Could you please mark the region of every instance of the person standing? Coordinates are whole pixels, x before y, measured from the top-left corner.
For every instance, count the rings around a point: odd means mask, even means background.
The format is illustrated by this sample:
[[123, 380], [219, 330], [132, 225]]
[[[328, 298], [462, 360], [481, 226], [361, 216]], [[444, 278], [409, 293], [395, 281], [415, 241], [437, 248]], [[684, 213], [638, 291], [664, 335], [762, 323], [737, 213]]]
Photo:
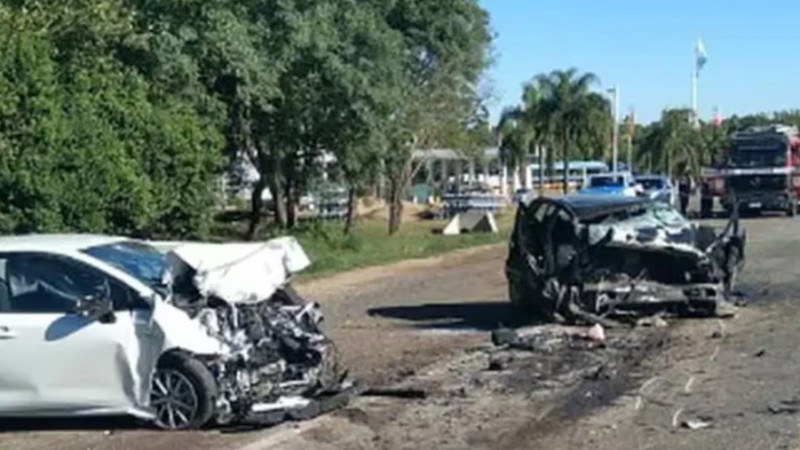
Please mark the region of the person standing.
[[684, 173], [679, 180], [679, 192], [680, 210], [682, 215], [686, 216], [687, 214], [688, 206], [692, 188], [691, 184], [691, 180], [688, 174]]

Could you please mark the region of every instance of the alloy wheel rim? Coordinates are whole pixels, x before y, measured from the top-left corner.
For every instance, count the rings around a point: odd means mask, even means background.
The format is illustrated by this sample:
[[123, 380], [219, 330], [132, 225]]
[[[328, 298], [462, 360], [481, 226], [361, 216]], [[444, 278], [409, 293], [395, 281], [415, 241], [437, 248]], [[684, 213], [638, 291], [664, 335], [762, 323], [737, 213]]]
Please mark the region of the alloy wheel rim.
[[156, 371], [153, 378], [151, 393], [151, 406], [156, 410], [156, 423], [159, 427], [167, 429], [180, 429], [188, 427], [195, 418], [199, 404], [199, 399], [195, 387], [187, 377], [180, 372], [170, 369]]

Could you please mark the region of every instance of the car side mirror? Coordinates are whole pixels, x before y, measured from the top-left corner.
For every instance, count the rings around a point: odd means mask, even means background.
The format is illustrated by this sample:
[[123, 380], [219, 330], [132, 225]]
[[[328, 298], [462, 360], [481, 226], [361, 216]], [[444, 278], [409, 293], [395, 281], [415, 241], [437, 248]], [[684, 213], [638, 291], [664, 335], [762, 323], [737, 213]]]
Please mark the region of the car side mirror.
[[79, 316], [95, 320], [101, 323], [116, 323], [116, 317], [113, 311], [113, 306], [110, 297], [110, 289], [107, 283], [98, 292], [85, 296], [79, 300], [75, 311]]

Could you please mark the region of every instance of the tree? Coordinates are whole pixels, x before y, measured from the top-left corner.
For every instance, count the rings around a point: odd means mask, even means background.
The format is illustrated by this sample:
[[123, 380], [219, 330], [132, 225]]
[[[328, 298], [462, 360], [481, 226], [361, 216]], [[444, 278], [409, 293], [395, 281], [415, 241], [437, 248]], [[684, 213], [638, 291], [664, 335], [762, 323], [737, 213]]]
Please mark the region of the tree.
[[664, 110], [660, 122], [654, 123], [642, 144], [640, 158], [647, 157], [651, 162], [654, 169], [662, 171], [668, 175], [672, 175], [682, 171], [692, 172], [698, 175], [704, 160], [705, 148], [699, 131], [690, 123], [691, 111], [687, 109]]
[[[547, 74], [543, 74], [535, 77], [541, 89], [542, 101], [542, 112], [547, 118], [550, 141], [559, 150], [564, 163], [563, 180], [563, 192], [568, 192], [569, 161], [581, 144], [588, 145], [602, 140], [601, 136], [605, 136], [602, 117], [609, 117], [608, 100], [591, 91], [591, 87], [599, 81], [593, 73], [581, 73], [575, 68], [565, 70], [557, 70]], [[548, 165], [552, 166], [552, 154], [548, 153], [550, 161]]]
[[0, 38], [4, 43], [0, 58], [0, 188], [0, 230], [8, 232], [55, 231], [67, 230], [142, 235], [203, 236], [208, 229], [214, 198], [214, 181], [220, 138], [211, 115], [200, 114], [186, 98], [159, 92], [155, 84], [117, 58], [122, 43], [132, 35], [132, 11], [117, 0], [22, 1], [0, 5]]
[[401, 100], [394, 105], [385, 129], [387, 153], [384, 159], [389, 185], [390, 208], [389, 233], [394, 234], [400, 227], [402, 214], [402, 200], [412, 178], [426, 162], [412, 159], [412, 150], [446, 146], [461, 148], [474, 146], [474, 130], [485, 111], [482, 107], [483, 97], [479, 87], [482, 73], [489, 63], [489, 49], [491, 41], [487, 14], [475, 0], [371, 0], [391, 29], [399, 35], [403, 42], [402, 59], [394, 69], [401, 75]]
[[[315, 28], [314, 37], [322, 42], [318, 47], [328, 46], [324, 52], [319, 51], [301, 60], [305, 69], [294, 72], [293, 85], [297, 86], [297, 80], [311, 80], [304, 88], [321, 93], [313, 102], [307, 102], [305, 106], [311, 109], [309, 125], [311, 141], [334, 154], [348, 186], [348, 212], [344, 231], [349, 234], [354, 224], [357, 191], [376, 179], [385, 145], [384, 129], [394, 105], [401, 101], [397, 67], [402, 61], [402, 41], [397, 33], [390, 29], [377, 11], [355, 2], [334, 1], [324, 15], [318, 19], [321, 26]], [[325, 27], [321, 24], [334, 24]]]
[[[549, 117], [545, 114], [544, 105], [538, 80], [534, 79], [523, 86], [523, 91], [520, 105], [503, 111], [497, 128], [501, 139], [500, 147], [506, 163], [519, 168], [520, 172], [518, 175], [521, 179], [527, 175], [527, 169], [532, 151], [538, 147], [540, 179], [544, 165], [542, 149], [546, 146], [549, 133]], [[544, 193], [544, 183], [540, 183], [541, 194]]]

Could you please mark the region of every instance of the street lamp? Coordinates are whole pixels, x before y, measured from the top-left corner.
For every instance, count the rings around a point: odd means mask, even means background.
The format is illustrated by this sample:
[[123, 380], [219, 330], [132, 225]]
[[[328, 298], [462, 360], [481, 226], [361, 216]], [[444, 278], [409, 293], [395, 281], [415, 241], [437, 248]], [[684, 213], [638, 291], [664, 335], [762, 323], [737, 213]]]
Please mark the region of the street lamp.
[[608, 94], [612, 94], [613, 125], [612, 136], [613, 136], [612, 153], [613, 162], [612, 164], [614, 176], [618, 171], [618, 152], [619, 130], [618, 123], [619, 125], [619, 91], [620, 93], [619, 85], [616, 85], [612, 88], [607, 90]]

